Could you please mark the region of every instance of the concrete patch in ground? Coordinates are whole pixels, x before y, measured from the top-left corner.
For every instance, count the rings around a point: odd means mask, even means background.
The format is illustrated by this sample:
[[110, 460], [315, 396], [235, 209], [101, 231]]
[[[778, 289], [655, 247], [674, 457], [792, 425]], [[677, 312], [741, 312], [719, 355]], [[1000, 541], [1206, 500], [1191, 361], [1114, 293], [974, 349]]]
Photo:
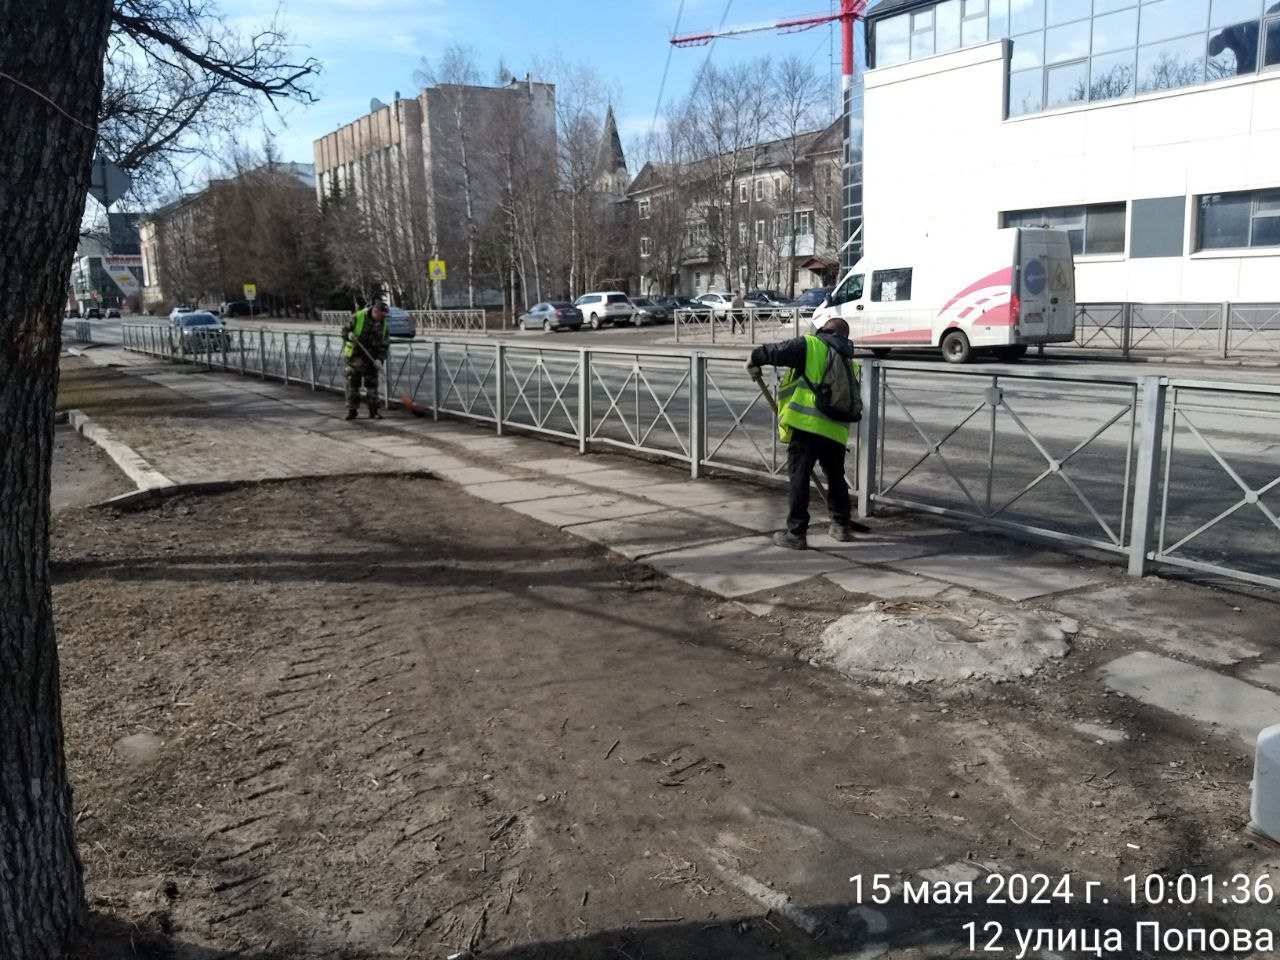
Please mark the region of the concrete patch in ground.
[[754, 498], [725, 501], [687, 507], [689, 511], [710, 518], [730, 523], [742, 528], [763, 533], [779, 530], [784, 526], [787, 509], [785, 498], [781, 495], [776, 498]]
[[581, 487], [566, 483], [530, 481], [526, 480], [504, 480], [490, 483], [470, 484], [467, 489], [470, 494], [495, 503], [506, 504], [532, 500], [539, 500], [568, 495], [581, 494], [585, 492]]
[[974, 598], [949, 602], [876, 602], [838, 620], [824, 632], [822, 658], [846, 676], [901, 684], [932, 681], [957, 682], [972, 679], [1008, 680], [1031, 676], [1050, 659], [1065, 657], [1070, 647], [1062, 631], [1034, 615]]
[[607, 520], [576, 525], [572, 530], [574, 534], [604, 545], [618, 553], [632, 559], [740, 536], [740, 530], [699, 516], [672, 511], [660, 511], [633, 517]]
[[608, 490], [624, 491], [636, 495], [644, 495], [646, 489], [663, 482], [665, 478], [660, 475], [625, 469], [611, 469], [607, 468], [577, 475], [581, 483]]
[[794, 551], [778, 547], [759, 537], [748, 537], [725, 542], [709, 544], [650, 557], [647, 562], [667, 575], [728, 598], [734, 598], [781, 587], [830, 572], [844, 565], [839, 559], [814, 551]]
[[856, 566], [839, 570], [827, 575], [827, 579], [848, 592], [886, 599], [913, 598], [932, 598], [952, 588], [950, 584], [935, 580], [902, 573]]
[[1167, 653], [1221, 666], [1229, 666], [1260, 655], [1261, 651], [1236, 637], [1215, 632], [1205, 625], [1218, 619], [1212, 614], [1194, 619], [1162, 612], [1162, 592], [1167, 585], [1120, 585], [1058, 599], [1052, 605], [1062, 612], [1108, 630], [1122, 633], [1154, 646]]
[[559, 527], [567, 527], [597, 520], [613, 519], [656, 512], [662, 509], [655, 504], [601, 493], [585, 493], [578, 495], [565, 496], [510, 504], [509, 509]]
[[1068, 567], [1060, 562], [1055, 565], [1035, 562], [1031, 557], [1014, 552], [999, 554], [946, 554], [885, 563], [895, 569], [935, 578], [1014, 601], [1075, 589], [1102, 582], [1101, 576]]
[[117, 739], [113, 745], [113, 750], [119, 755], [132, 762], [143, 762], [148, 760], [158, 752], [163, 746], [163, 741], [152, 733], [142, 732]]
[[1102, 670], [1102, 677], [1107, 686], [1141, 702], [1201, 723], [1217, 726], [1234, 733], [1251, 746], [1255, 745], [1257, 734], [1266, 727], [1280, 721], [1280, 695], [1206, 669], [1145, 651], [1138, 651], [1106, 664]]
[[1123, 730], [1097, 723], [1085, 722], [1078, 722], [1071, 725], [1074, 730], [1100, 743], [1111, 743], [1122, 742], [1127, 738]]

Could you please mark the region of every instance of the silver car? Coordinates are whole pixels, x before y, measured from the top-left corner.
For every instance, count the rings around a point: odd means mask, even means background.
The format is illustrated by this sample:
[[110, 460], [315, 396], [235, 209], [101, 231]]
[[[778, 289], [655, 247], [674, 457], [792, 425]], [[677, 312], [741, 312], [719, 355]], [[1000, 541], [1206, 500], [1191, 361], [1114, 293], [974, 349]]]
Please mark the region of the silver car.
[[561, 330], [577, 330], [581, 328], [583, 321], [582, 313], [571, 303], [564, 301], [550, 301], [536, 304], [526, 313], [519, 317], [519, 326], [523, 329], [539, 329], [546, 333], [550, 333]]
[[417, 329], [416, 321], [404, 308], [390, 306], [386, 320], [388, 336], [392, 338], [409, 339], [416, 337]]
[[171, 319], [171, 329], [176, 347], [180, 353], [205, 353], [212, 350], [221, 351], [229, 348], [231, 344], [230, 334], [219, 317], [210, 312], [197, 310], [183, 313]]
[[666, 323], [672, 318], [666, 308], [647, 298], [632, 298], [631, 302], [637, 310], [632, 320], [636, 325]]

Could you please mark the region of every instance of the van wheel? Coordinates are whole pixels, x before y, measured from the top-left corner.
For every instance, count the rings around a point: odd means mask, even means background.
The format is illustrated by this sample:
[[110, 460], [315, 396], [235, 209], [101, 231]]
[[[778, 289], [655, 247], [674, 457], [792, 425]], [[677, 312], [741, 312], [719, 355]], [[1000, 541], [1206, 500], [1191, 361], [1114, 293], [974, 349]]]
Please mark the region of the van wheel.
[[1026, 355], [1028, 348], [1026, 344], [1016, 344], [996, 348], [994, 352], [997, 359], [1003, 362], [1015, 362], [1021, 359]]
[[881, 358], [888, 356], [891, 353], [890, 348], [884, 347], [871, 347], [870, 351], [874, 357]]
[[956, 330], [946, 333], [941, 342], [941, 348], [945, 360], [950, 363], [960, 364], [967, 363], [971, 357], [971, 347], [965, 334]]

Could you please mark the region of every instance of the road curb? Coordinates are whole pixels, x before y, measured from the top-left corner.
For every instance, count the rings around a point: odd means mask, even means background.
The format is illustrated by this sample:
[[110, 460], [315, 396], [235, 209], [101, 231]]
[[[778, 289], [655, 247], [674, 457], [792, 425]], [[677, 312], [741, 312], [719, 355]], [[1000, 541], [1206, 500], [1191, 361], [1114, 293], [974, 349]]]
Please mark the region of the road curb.
[[93, 421], [86, 413], [79, 409], [67, 411], [68, 422], [83, 436], [98, 445], [129, 478], [138, 489], [135, 493], [123, 495], [129, 497], [141, 493], [146, 493], [176, 486], [173, 481], [153, 467], [132, 448], [114, 437], [109, 431]]

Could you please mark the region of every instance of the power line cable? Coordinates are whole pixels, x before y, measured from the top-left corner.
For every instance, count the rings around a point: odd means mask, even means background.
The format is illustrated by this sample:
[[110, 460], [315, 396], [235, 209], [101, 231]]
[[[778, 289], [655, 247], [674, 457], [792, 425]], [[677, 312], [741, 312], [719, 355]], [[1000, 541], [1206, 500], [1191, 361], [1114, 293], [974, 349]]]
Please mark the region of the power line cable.
[[[667, 57], [663, 72], [654, 113], [649, 132], [650, 139], [652, 139], [661, 108], [672, 57], [675, 48], [674, 44], [669, 44]], [[678, 35], [679, 28], [683, 12], [685, 0], [681, 0], [672, 33], [672, 38]]]

